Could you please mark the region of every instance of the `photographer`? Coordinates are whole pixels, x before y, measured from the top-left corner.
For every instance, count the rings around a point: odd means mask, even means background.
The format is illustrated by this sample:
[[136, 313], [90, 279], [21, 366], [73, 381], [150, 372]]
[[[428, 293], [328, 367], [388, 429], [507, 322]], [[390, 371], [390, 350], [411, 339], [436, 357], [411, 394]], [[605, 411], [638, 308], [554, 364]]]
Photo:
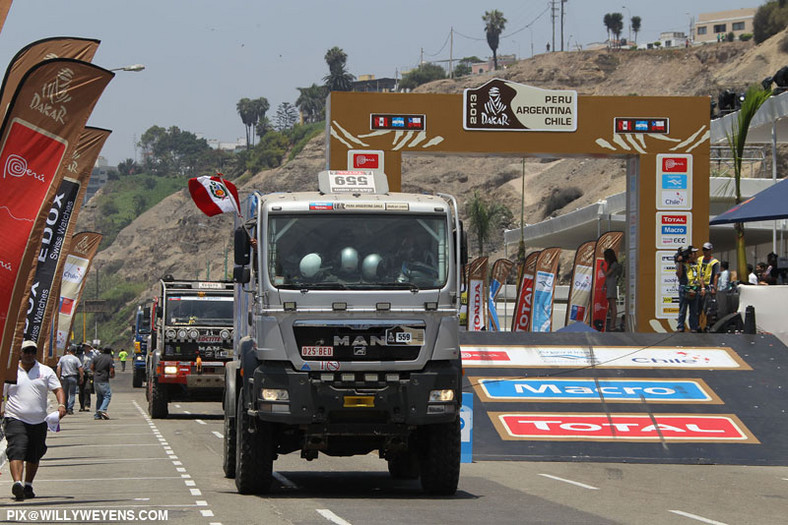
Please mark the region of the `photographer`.
[[677, 323], [677, 332], [685, 332], [685, 320], [689, 308], [689, 321], [690, 331], [694, 333], [698, 332], [699, 319], [700, 292], [703, 287], [703, 283], [700, 268], [697, 262], [698, 249], [690, 246], [685, 250], [679, 249], [674, 258], [676, 265], [676, 273], [679, 283], [679, 311]]

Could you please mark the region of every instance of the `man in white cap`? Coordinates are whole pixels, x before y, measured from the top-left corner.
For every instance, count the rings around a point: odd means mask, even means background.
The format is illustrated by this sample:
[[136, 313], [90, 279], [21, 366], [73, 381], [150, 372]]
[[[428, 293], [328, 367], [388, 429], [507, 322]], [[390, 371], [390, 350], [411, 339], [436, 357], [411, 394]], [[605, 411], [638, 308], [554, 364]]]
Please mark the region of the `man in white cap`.
[[61, 420], [66, 415], [65, 394], [53, 370], [36, 360], [37, 346], [34, 341], [27, 340], [21, 345], [16, 384], [5, 383], [4, 390], [3, 422], [7, 441], [7, 448], [6, 452], [13, 481], [12, 494], [19, 501], [36, 497], [32, 485], [40, 460], [46, 452], [47, 414], [47, 402], [49, 390], [54, 393], [58, 402], [58, 416]]

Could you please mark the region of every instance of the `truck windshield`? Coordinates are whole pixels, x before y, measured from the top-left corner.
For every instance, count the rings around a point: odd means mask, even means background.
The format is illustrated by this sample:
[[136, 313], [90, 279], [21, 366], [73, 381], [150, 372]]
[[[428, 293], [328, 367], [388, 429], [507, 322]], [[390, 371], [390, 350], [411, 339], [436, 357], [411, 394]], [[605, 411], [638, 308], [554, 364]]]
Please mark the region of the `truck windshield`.
[[406, 284], [405, 289], [438, 289], [446, 283], [450, 253], [446, 218], [442, 215], [411, 215], [333, 214], [270, 214], [267, 241], [267, 264], [269, 277], [274, 286], [282, 288], [360, 290]]
[[228, 326], [233, 324], [233, 297], [226, 297], [205, 295], [201, 296], [181, 294], [167, 295], [166, 302], [166, 325]]

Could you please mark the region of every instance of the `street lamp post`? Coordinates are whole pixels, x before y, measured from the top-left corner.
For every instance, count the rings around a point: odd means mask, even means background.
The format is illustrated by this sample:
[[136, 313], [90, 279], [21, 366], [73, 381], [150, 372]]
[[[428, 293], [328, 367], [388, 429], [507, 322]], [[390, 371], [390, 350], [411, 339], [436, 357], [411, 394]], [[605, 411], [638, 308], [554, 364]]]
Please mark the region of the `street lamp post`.
[[627, 20], [628, 32], [628, 44], [631, 40], [631, 13], [629, 9], [625, 4], [621, 7], [626, 10], [628, 18]]
[[114, 68], [108, 70], [111, 71], [120, 71], [137, 72], [141, 71], [145, 69], [145, 65], [141, 64], [135, 64]]

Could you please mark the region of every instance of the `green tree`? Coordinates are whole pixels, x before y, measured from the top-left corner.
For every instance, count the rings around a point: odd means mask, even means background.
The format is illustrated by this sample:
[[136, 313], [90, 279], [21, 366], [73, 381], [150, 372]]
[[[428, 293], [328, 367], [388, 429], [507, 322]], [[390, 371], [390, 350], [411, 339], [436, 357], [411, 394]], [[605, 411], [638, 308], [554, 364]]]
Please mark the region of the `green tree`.
[[[735, 190], [735, 204], [740, 204], [742, 200], [740, 184], [742, 172], [742, 164], [745, 146], [751, 121], [761, 106], [771, 95], [771, 90], [765, 90], [759, 85], [752, 85], [747, 90], [735, 123], [731, 125], [731, 130], [727, 134], [728, 144], [732, 155], [734, 166]], [[737, 264], [738, 275], [743, 279], [748, 275], [747, 266], [743, 223], [736, 223], [734, 226], [736, 234]]]
[[275, 127], [279, 132], [291, 129], [298, 121], [298, 111], [293, 105], [288, 102], [283, 102], [278, 106], [275, 118], [276, 123]]
[[399, 85], [400, 89], [411, 90], [420, 85], [436, 80], [446, 78], [445, 70], [441, 66], [430, 63], [423, 63], [416, 68], [403, 75]]
[[507, 21], [502, 12], [498, 10], [494, 10], [490, 11], [486, 11], [482, 18], [485, 23], [485, 29], [487, 42], [493, 53], [494, 69], [498, 70], [497, 51], [499, 44], [499, 38], [505, 27]]
[[612, 28], [612, 13], [606, 13], [603, 18], [603, 23], [606, 29], [608, 45], [610, 47]]
[[328, 91], [352, 91], [352, 83], [355, 77], [346, 70], [347, 54], [341, 49], [336, 46], [328, 50], [324, 58], [329, 68], [329, 74], [323, 78]]
[[205, 139], [198, 138], [194, 133], [182, 130], [175, 126], [165, 129], [159, 126], [152, 126], [140, 137], [139, 146], [143, 149], [144, 165], [145, 169], [159, 176], [194, 174], [196, 172], [212, 171], [211, 158], [215, 152], [210, 147]]
[[132, 210], [135, 217], [137, 217], [143, 213], [146, 209], [147, 205], [147, 199], [143, 193], [136, 193], [132, 198]]
[[499, 203], [485, 201], [480, 195], [477, 189], [466, 205], [466, 210], [469, 220], [471, 229], [475, 234], [480, 255], [483, 256], [485, 252], [485, 245], [490, 237], [491, 233], [496, 229], [510, 221], [512, 216], [511, 211], [505, 206]]
[[126, 176], [133, 175], [139, 172], [139, 168], [136, 162], [132, 158], [127, 158], [119, 163], [117, 167], [118, 172], [122, 176]]
[[753, 39], [757, 45], [774, 35], [784, 30], [788, 24], [788, 6], [784, 0], [778, 1], [770, 1], [765, 3], [758, 8], [753, 19]]
[[622, 13], [615, 12], [617, 13], [611, 13], [611, 19], [610, 17], [611, 25], [611, 31], [615, 37], [617, 47], [620, 47], [620, 36], [622, 31], [624, 27], [623, 17]]
[[453, 75], [455, 78], [471, 74], [472, 72], [472, 64], [475, 63], [482, 62], [479, 58], [475, 56], [465, 57], [459, 60], [459, 61], [453, 72]]
[[248, 149], [252, 146], [253, 142], [252, 136], [254, 127], [257, 122], [257, 117], [251, 99], [247, 98], [242, 98], [237, 103], [236, 109], [245, 127], [246, 135], [246, 144]]
[[318, 122], [325, 119], [325, 110], [326, 88], [313, 83], [310, 87], [302, 88], [297, 88], [299, 92], [299, 96], [294, 105], [300, 110], [304, 123]]
[[636, 44], [637, 42], [637, 36], [641, 29], [641, 24], [642, 20], [640, 16], [633, 16], [630, 21], [632, 31], [634, 34], [634, 38]]

